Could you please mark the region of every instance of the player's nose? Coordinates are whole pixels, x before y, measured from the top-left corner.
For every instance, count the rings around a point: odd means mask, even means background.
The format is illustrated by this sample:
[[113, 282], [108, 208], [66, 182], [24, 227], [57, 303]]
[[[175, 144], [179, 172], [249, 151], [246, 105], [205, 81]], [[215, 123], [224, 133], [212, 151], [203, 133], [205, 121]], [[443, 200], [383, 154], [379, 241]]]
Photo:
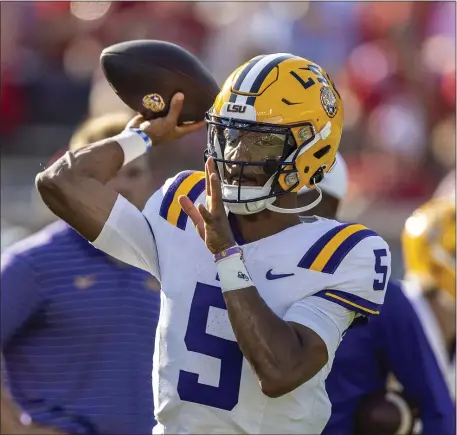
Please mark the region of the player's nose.
[[243, 161], [250, 162], [252, 157], [248, 146], [241, 141], [237, 145], [229, 147], [226, 157], [227, 160], [238, 161]]

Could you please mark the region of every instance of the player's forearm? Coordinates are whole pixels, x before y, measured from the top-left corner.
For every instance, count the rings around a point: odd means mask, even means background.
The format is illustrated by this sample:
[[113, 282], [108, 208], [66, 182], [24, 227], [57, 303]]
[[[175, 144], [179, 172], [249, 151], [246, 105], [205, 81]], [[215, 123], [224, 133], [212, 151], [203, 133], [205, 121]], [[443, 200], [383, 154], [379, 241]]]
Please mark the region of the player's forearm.
[[124, 156], [122, 148], [111, 138], [73, 152], [69, 151], [52, 165], [36, 176], [36, 186], [44, 202], [52, 212], [72, 226], [90, 241], [95, 240], [100, 233], [109, 215], [118, 195], [115, 191], [104, 185], [114, 177], [123, 164]]
[[97, 180], [103, 185], [113, 178], [124, 163], [124, 153], [120, 145], [112, 138], [108, 138], [89, 145], [74, 151], [69, 151], [52, 165], [38, 175], [39, 178], [50, 179], [61, 179], [73, 177], [88, 177]]
[[224, 296], [231, 324], [238, 343], [245, 357], [251, 365], [257, 376], [263, 392], [269, 397], [278, 397], [291, 391], [310, 379], [321, 369], [322, 365], [318, 356], [322, 350], [315, 347], [313, 339], [308, 341], [299, 336], [291, 324], [283, 320], [272, 311], [261, 297], [255, 287], [240, 290], [225, 292]]

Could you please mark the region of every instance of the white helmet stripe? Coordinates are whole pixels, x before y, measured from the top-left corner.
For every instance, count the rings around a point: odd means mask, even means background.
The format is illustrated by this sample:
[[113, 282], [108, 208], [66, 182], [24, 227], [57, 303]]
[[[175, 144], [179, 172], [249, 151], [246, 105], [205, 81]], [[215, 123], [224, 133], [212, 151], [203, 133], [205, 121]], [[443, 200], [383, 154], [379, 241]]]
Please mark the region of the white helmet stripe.
[[[271, 62], [276, 61], [285, 56], [295, 57], [294, 55], [287, 53], [274, 53], [276, 54], [271, 54], [264, 57], [253, 66], [242, 82], [238, 90], [241, 92], [251, 92], [252, 85], [253, 85], [257, 78], [264, 74], [269, 72], [274, 65], [270, 65]], [[235, 103], [238, 104], [246, 104], [248, 96], [237, 95]], [[268, 67], [268, 71], [266, 71], [266, 67]]]

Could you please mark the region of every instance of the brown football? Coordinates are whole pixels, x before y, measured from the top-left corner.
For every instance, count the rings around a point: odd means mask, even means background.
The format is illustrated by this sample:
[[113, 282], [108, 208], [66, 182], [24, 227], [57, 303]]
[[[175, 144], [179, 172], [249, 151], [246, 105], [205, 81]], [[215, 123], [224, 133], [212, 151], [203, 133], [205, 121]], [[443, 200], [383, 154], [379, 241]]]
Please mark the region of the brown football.
[[407, 434], [411, 434], [414, 426], [416, 413], [403, 395], [397, 392], [392, 392], [380, 391], [364, 397], [361, 402], [355, 414], [354, 431], [354, 435], [396, 435], [401, 427], [401, 433]]
[[185, 96], [184, 106], [178, 124], [189, 123], [203, 120], [206, 112], [212, 105], [219, 91], [219, 87], [210, 73], [200, 60], [186, 50], [179, 46], [168, 42], [155, 40], [134, 40], [116, 44], [106, 48], [102, 52], [100, 60], [102, 69], [107, 80], [121, 100], [134, 111], [142, 114], [145, 118], [150, 119], [164, 116], [168, 113], [171, 97], [177, 92], [182, 92]]

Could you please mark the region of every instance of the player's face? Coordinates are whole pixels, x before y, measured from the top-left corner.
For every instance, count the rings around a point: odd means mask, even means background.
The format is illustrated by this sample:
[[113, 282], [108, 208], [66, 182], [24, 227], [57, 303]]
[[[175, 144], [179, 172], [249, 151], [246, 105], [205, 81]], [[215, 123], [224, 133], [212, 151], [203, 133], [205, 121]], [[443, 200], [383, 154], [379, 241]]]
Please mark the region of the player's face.
[[114, 179], [109, 182], [110, 186], [119, 193], [140, 209], [143, 208], [147, 200], [151, 196], [154, 187], [152, 174], [148, 163], [147, 156], [142, 156], [121, 168]]
[[228, 128], [224, 130], [224, 159], [236, 162], [254, 162], [263, 163], [270, 160], [272, 164], [267, 167], [261, 165], [257, 166], [248, 165], [243, 167], [239, 164], [225, 164], [225, 182], [232, 185], [239, 185], [240, 181], [242, 186], [262, 186], [271, 176], [277, 169], [273, 162], [280, 159], [283, 153], [284, 145], [286, 139], [284, 135], [245, 131]]

